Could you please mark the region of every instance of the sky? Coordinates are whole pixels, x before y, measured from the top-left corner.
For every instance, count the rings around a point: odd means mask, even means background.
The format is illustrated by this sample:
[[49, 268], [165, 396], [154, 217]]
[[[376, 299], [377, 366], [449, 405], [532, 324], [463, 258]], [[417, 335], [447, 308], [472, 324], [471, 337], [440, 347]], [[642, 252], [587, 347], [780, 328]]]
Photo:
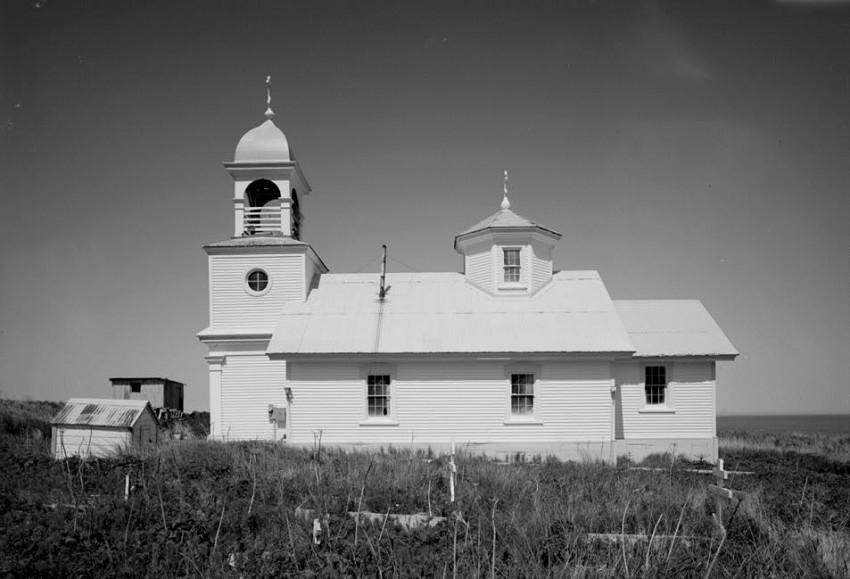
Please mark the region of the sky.
[[741, 354], [718, 367], [718, 412], [725, 414], [850, 413], [850, 4], [839, 2], [558, 1], [392, 2], [4, 0], [0, 13], [0, 397], [60, 400], [73, 396], [109, 396], [110, 376], [164, 376], [187, 383], [186, 409], [209, 409], [205, 349], [194, 336], [209, 321], [205, 244], [229, 238], [232, 225], [232, 181], [220, 163], [231, 160], [240, 136], [264, 120], [266, 75], [272, 75], [274, 120], [283, 129], [314, 191], [302, 201], [305, 237], [333, 272], [378, 271], [381, 243], [389, 245], [389, 271], [460, 271], [463, 263], [452, 247], [454, 236], [499, 209], [503, 170], [509, 170], [512, 210], [564, 235], [555, 252], [555, 269], [598, 269], [613, 299], [700, 299]]

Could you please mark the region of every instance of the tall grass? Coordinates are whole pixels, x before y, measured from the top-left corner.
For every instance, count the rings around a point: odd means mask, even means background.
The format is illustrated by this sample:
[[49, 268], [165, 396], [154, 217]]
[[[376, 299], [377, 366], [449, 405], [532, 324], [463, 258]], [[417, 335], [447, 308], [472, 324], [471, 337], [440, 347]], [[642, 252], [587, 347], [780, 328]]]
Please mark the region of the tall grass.
[[721, 431], [720, 436], [720, 446], [727, 451], [753, 451], [792, 452], [808, 454], [815, 454], [833, 460], [843, 462], [850, 462], [850, 434], [830, 434], [776, 433], [760, 433], [756, 434], [743, 431]]
[[[103, 576], [192, 576], [213, 577], [360, 576], [705, 577], [841, 576], [848, 571], [848, 521], [827, 522], [816, 514], [830, 501], [829, 488], [811, 486], [792, 510], [792, 518], [779, 517], [767, 497], [770, 480], [755, 481], [727, 522], [728, 534], [722, 543], [713, 522], [705, 477], [674, 468], [668, 472], [638, 471], [591, 463], [563, 463], [555, 460], [501, 465], [479, 456], [458, 455], [457, 502], [449, 502], [446, 459], [391, 448], [374, 454], [295, 449], [269, 443], [174, 442], [147, 453], [129, 453], [111, 460], [53, 462], [44, 454], [25, 453], [4, 439], [4, 466], [13, 475], [1, 484], [4, 507], [0, 571], [10, 576], [69, 576], [81, 570], [97, 570]], [[368, 523], [348, 515], [359, 510], [380, 513], [429, 513], [446, 519], [436, 526], [406, 531], [388, 522]], [[594, 539], [593, 533], [643, 535], [624, 542]], [[129, 473], [134, 489], [128, 501], [123, 500], [124, 476]], [[322, 529], [319, 545], [313, 543], [313, 518]]]
[[0, 399], [0, 434], [6, 434], [18, 436], [28, 436], [40, 438], [50, 438], [51, 432], [50, 419], [65, 405], [61, 402], [35, 401], [25, 401]]
[[[27, 448], [17, 436], [0, 437], [0, 576], [9, 577], [331, 577], [844, 577], [850, 575], [850, 466], [812, 453], [720, 446], [728, 468], [745, 468], [758, 474], [732, 477], [729, 483], [741, 498], [726, 509], [726, 536], [719, 534], [712, 517], [713, 501], [706, 491], [709, 477], [690, 472], [678, 461], [663, 471], [639, 470], [594, 463], [565, 463], [550, 458], [501, 465], [478, 455], [458, 454], [456, 503], [449, 501], [447, 457], [390, 448], [372, 454], [325, 449], [300, 449], [272, 443], [170, 442], [146, 452], [129, 452], [112, 459], [52, 461], [46, 440]], [[438, 524], [407, 531], [382, 516], [414, 513], [443, 518]], [[350, 515], [365, 511], [382, 514], [372, 521]], [[129, 473], [132, 491], [124, 501], [124, 480]]]

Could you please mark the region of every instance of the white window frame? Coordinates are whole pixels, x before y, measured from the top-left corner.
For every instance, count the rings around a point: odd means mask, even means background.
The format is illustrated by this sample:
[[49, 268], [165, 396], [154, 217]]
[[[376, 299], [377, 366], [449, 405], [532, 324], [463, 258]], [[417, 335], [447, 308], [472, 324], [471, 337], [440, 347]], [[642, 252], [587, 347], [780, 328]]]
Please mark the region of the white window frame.
[[[522, 280], [522, 248], [502, 247], [502, 253], [503, 273], [502, 280], [504, 284], [519, 284]], [[509, 270], [512, 274], [515, 270], [516, 275], [516, 279], [507, 279]], [[515, 254], [516, 259], [516, 263], [508, 263], [509, 254], [512, 258]]]
[[[251, 267], [244, 272], [243, 281], [243, 288], [247, 294], [256, 297], [266, 295], [270, 290], [272, 286], [272, 277], [268, 271], [268, 270], [262, 267]], [[266, 287], [262, 290], [256, 291], [251, 288], [249, 284], [249, 276], [256, 271], [261, 272], [265, 274], [267, 279]]]
[[[397, 409], [398, 405], [396, 379], [396, 370], [395, 366], [386, 364], [368, 364], [363, 367], [362, 372], [362, 391], [360, 400], [361, 410], [361, 426], [397, 426]], [[389, 405], [387, 416], [370, 416], [368, 408], [369, 398], [369, 376], [389, 376], [388, 392], [387, 394]]]
[[[496, 286], [499, 290], [508, 291], [526, 291], [528, 288], [527, 275], [528, 277], [528, 260], [526, 246], [522, 245], [497, 245], [497, 267], [495, 272], [496, 278]], [[519, 258], [519, 266], [506, 266], [505, 259], [508, 251], [517, 251]], [[519, 281], [506, 281], [504, 276], [508, 267], [517, 267], [519, 271]]]
[[[507, 425], [541, 425], [541, 403], [542, 399], [541, 394], [540, 366], [537, 364], [519, 363], [506, 366], [505, 371], [505, 381], [506, 385], [505, 394], [505, 418], [504, 423]], [[529, 374], [533, 376], [532, 383], [532, 412], [527, 414], [513, 414], [513, 376]]]
[[[641, 399], [640, 412], [654, 413], [671, 413], [675, 412], [674, 399], [674, 390], [673, 386], [674, 380], [674, 363], [666, 361], [654, 361], [641, 364], [640, 369], [640, 393]], [[646, 379], [647, 368], [653, 367], [663, 367], [665, 370], [665, 379], [664, 402], [653, 404], [647, 402]]]

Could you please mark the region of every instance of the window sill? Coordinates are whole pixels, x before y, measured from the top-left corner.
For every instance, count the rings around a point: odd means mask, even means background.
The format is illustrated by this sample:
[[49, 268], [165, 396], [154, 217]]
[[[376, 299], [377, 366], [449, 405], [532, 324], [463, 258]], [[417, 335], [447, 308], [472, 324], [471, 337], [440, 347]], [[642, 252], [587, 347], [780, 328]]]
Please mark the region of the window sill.
[[644, 407], [646, 408], [639, 409], [637, 413], [656, 414], [675, 414], [675, 408], [663, 407]]
[[504, 284], [506, 285], [501, 285], [497, 287], [498, 291], [504, 291], [508, 292], [517, 291], [527, 291], [529, 286], [523, 285], [510, 285]]
[[543, 421], [536, 419], [529, 419], [513, 418], [513, 419], [504, 420], [503, 424], [506, 426], [538, 425], [543, 425]]
[[368, 421], [363, 421], [359, 423], [359, 426], [372, 427], [392, 427], [400, 425], [397, 421], [387, 420], [370, 420]]

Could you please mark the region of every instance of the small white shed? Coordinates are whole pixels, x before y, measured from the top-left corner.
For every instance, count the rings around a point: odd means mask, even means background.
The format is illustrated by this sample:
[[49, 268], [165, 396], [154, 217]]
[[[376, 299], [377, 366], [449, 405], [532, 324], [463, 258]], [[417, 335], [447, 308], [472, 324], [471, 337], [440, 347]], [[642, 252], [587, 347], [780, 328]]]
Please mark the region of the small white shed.
[[51, 421], [52, 429], [52, 449], [55, 458], [60, 459], [72, 456], [95, 457], [109, 456], [126, 447], [142, 447], [157, 443], [159, 424], [150, 404], [145, 400], [124, 400], [71, 398]]

